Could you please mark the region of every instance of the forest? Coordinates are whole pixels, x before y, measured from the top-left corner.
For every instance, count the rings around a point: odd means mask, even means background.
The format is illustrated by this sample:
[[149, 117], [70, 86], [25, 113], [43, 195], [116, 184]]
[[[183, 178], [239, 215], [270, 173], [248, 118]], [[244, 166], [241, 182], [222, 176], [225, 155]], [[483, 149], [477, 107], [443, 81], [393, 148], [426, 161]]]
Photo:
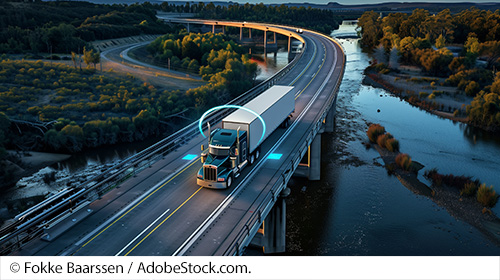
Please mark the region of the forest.
[[263, 22], [288, 25], [315, 30], [329, 35], [333, 30], [337, 29], [342, 19], [329, 10], [325, 9], [321, 9], [300, 7], [289, 7], [283, 4], [279, 6], [261, 4], [252, 4], [248, 3], [244, 4], [232, 3], [226, 6], [218, 5], [211, 3], [187, 3], [183, 6], [178, 6], [165, 2], [160, 5], [161, 10], [167, 12], [186, 12], [195, 13], [198, 18], [242, 21]]
[[145, 34], [161, 34], [171, 32], [171, 27], [156, 18], [156, 8], [150, 3], [126, 5], [102, 5], [85, 2], [50, 1], [46, 2], [37, 1], [33, 3], [21, 2], [8, 2], [0, 1], [0, 53], [22, 53], [29, 52], [37, 54], [41, 52], [48, 53], [67, 53], [74, 52], [81, 53], [84, 46], [88, 46], [88, 42], [92, 41]]
[[[500, 10], [495, 12], [472, 8], [453, 15], [447, 8], [436, 14], [431, 15], [427, 10], [415, 9], [410, 15], [403, 13], [392, 13], [382, 19], [377, 12], [365, 12], [359, 20], [358, 24], [362, 45], [371, 50], [381, 45], [388, 54], [394, 47], [398, 52], [400, 62], [409, 65], [416, 65], [430, 76], [447, 77], [445, 85], [456, 86], [459, 91], [474, 98], [473, 102], [467, 106], [466, 112], [471, 123], [489, 130], [500, 131], [500, 77], [495, 73], [500, 65]], [[460, 50], [455, 56], [450, 49], [454, 47]]]

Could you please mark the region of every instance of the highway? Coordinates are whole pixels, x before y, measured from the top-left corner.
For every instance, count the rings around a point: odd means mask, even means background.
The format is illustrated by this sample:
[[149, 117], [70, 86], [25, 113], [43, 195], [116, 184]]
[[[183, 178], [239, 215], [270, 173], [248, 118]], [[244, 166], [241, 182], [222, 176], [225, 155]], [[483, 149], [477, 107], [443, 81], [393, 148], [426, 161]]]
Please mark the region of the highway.
[[[204, 189], [196, 185], [196, 174], [201, 165], [199, 158], [201, 144], [206, 144], [207, 139], [199, 135], [140, 173], [135, 177], [129, 179], [87, 207], [91, 214], [81, 220], [75, 219], [74, 226], [50, 242], [35, 240], [16, 253], [20, 255], [135, 255], [146, 256], [169, 255], [180, 253], [198, 255], [225, 254], [227, 244], [241, 229], [246, 216], [254, 212], [266, 193], [290, 159], [287, 155], [298, 148], [320, 116], [317, 114], [323, 110], [327, 100], [336, 89], [342, 77], [344, 62], [344, 56], [341, 47], [325, 37], [305, 30], [303, 36], [307, 47], [295, 67], [276, 84], [295, 86], [296, 103], [291, 125], [288, 129], [278, 128], [262, 145], [261, 156], [255, 164], [244, 169], [243, 173], [237, 178], [232, 188], [225, 190]], [[283, 154], [281, 160], [271, 160], [266, 157], [271, 151]], [[186, 157], [195, 154], [194, 158]]]

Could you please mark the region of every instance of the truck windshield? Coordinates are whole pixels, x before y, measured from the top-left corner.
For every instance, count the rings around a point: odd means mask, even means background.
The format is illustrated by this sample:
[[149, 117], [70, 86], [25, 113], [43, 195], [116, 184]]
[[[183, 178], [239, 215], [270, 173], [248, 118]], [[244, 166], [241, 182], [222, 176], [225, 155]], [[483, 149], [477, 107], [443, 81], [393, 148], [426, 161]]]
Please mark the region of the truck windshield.
[[209, 148], [209, 153], [214, 156], [228, 156], [229, 154], [229, 149], [220, 147], [222, 148], [220, 148], [211, 146]]

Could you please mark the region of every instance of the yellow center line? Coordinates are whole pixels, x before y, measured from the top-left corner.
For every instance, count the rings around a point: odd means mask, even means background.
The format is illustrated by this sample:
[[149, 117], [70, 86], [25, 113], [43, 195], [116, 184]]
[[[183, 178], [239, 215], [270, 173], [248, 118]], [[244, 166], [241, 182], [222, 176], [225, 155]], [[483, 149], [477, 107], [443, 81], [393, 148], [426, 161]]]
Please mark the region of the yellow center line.
[[[322, 68], [324, 64], [326, 59], [323, 59], [322, 63], [318, 70], [315, 74], [313, 78], [310, 81], [304, 88], [295, 98], [295, 100], [299, 98], [300, 96], [308, 87], [317, 76], [317, 75], [320, 71]], [[322, 44], [325, 49], [326, 49], [323, 43]]]
[[[179, 175], [189, 168], [195, 163], [198, 161], [196, 160], [195, 160], [181, 171], [167, 181], [147, 196], [126, 212], [105, 228], [88, 241], [77, 250], [74, 254], [75, 254], [81, 249], [87, 245], [95, 239], [121, 219], [129, 213], [146, 200], [163, 187], [174, 179]], [[199, 190], [195, 192], [195, 193], [199, 191]], [[188, 199], [189, 200], [192, 196]]]
[[130, 250], [123, 256], [126, 256], [128, 255], [137, 247], [146, 239], [155, 231], [165, 222], [182, 207], [204, 187], [201, 187], [195, 192], [178, 207], [167, 217], [150, 232], [140, 241]]

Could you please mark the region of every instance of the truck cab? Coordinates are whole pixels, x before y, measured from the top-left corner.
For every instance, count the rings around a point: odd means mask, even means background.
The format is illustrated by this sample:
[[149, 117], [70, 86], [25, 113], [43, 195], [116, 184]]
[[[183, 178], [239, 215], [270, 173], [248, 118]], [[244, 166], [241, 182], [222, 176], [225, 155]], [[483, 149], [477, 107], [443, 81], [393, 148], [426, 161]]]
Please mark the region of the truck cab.
[[202, 152], [201, 157], [203, 165], [198, 172], [197, 177], [197, 184], [204, 187], [211, 188], [229, 188], [233, 183], [235, 175], [243, 166], [247, 161], [247, 136], [246, 131], [239, 131], [227, 129], [216, 129], [210, 134], [209, 147]]

